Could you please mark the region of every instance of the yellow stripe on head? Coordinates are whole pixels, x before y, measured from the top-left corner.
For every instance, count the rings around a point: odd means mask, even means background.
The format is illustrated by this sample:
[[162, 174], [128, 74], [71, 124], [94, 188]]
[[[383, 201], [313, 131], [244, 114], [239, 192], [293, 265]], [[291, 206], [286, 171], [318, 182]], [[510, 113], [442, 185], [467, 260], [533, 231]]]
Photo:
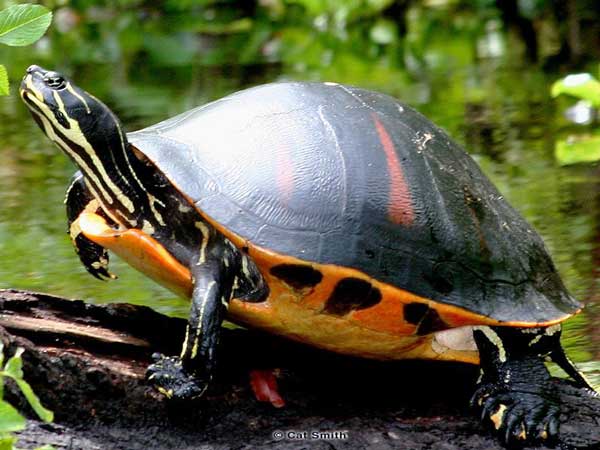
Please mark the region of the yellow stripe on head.
[[[116, 223], [133, 225], [137, 224], [135, 217], [136, 208], [132, 200], [122, 189], [129, 191], [130, 179], [121, 173], [118, 166], [110, 167], [113, 177], [109, 176], [107, 167], [103, 161], [114, 161], [114, 156], [110, 154], [105, 155], [98, 152], [125, 151], [125, 141], [117, 119], [100, 101], [93, 111], [92, 105], [83, 92], [68, 82], [59, 74], [47, 72], [40, 68], [35, 67], [24, 77], [20, 90], [21, 96], [47, 136], [65, 152], [80, 168], [94, 193], [100, 194], [98, 198], [106, 211]], [[115, 121], [106, 125], [108, 129], [115, 125], [114, 131], [120, 134], [120, 148], [95, 148], [90, 139], [81, 129], [88, 122], [95, 124], [94, 120], [105, 117]], [[71, 114], [78, 114], [82, 116], [76, 118]], [[90, 116], [97, 113], [98, 118]], [[101, 136], [103, 130], [97, 130]], [[104, 142], [100, 135], [99, 142]], [[84, 106], [85, 110], [78, 105]]]
[[53, 91], [53, 97], [60, 110], [66, 118], [70, 125], [70, 128], [64, 128], [57, 120], [54, 125], [63, 128], [63, 133], [74, 143], [81, 147], [91, 159], [93, 163], [93, 167], [97, 170], [101, 178], [125, 208], [131, 213], [135, 212], [135, 207], [131, 201], [119, 188], [108, 175], [105, 168], [99, 158], [96, 152], [87, 139], [81, 130], [78, 122], [69, 116], [64, 106], [62, 99], [57, 91]]
[[70, 82], [68, 82], [66, 88], [72, 95], [76, 97], [85, 105], [86, 111], [90, 115], [91, 111], [87, 102], [80, 94], [76, 92], [76, 91], [73, 87]]

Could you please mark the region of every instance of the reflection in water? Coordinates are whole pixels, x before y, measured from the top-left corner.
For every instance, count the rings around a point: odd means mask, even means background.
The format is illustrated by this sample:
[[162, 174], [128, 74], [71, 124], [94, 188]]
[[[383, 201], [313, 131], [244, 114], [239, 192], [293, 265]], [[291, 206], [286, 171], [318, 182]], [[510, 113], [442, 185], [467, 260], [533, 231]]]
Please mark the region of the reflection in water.
[[[247, 86], [282, 79], [315, 79], [341, 81], [389, 93], [414, 106], [444, 128], [458, 141], [463, 143], [507, 198], [542, 234], [567, 285], [577, 298], [600, 305], [600, 191], [598, 170], [587, 166], [561, 167], [552, 159], [557, 120], [545, 88], [553, 79], [533, 69], [502, 70], [485, 61], [476, 66], [469, 64], [451, 70], [445, 65], [431, 70], [425, 80], [389, 65], [379, 66], [371, 60], [362, 60], [345, 47], [329, 55], [326, 65], [308, 67], [295, 62], [294, 52], [286, 64], [221, 65], [203, 66], [178, 61], [171, 67], [165, 62], [129, 60], [127, 54], [122, 54], [119, 64], [94, 62], [57, 66], [38, 54], [40, 61], [32, 61], [28, 55], [12, 53], [15, 63], [8, 65], [16, 79], [29, 63], [38, 62], [72, 75], [80, 85], [105, 101], [120, 117], [130, 132]], [[103, 302], [115, 300], [146, 304], [163, 312], [187, 315], [187, 304], [115, 259], [111, 261], [112, 271], [121, 277], [117, 281], [102, 283], [90, 277], [80, 265], [67, 236], [63, 197], [74, 167], [41, 133], [17, 98], [13, 96], [0, 100], [0, 286], [45, 291], [64, 296]], [[593, 305], [569, 323], [564, 343], [576, 361], [600, 360], [599, 307]], [[285, 31], [288, 40], [300, 38], [290, 29]], [[56, 51], [61, 48], [59, 39], [53, 44]]]

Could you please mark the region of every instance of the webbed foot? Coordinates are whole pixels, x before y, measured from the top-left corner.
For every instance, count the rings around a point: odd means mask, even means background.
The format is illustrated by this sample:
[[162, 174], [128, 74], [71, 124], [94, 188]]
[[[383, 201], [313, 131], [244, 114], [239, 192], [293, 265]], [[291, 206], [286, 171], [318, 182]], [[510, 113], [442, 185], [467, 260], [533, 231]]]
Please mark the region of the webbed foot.
[[538, 443], [550, 443], [558, 437], [559, 429], [559, 403], [552, 394], [550, 383], [546, 386], [534, 386], [521, 383], [504, 384], [494, 383], [481, 383], [470, 401], [473, 406], [481, 410], [481, 421], [486, 425], [491, 425], [507, 445], [520, 445]]
[[149, 366], [146, 373], [147, 379], [153, 384], [156, 389], [170, 399], [183, 401], [196, 399], [202, 396], [208, 387], [208, 382], [201, 379], [185, 370], [179, 357], [170, 357], [157, 353], [152, 355], [154, 363]]

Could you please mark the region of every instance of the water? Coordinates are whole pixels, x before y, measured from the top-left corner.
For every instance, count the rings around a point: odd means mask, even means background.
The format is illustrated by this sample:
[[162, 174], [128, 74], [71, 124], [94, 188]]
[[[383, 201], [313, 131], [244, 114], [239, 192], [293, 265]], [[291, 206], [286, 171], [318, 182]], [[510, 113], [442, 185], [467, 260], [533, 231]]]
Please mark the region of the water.
[[[105, 101], [120, 116], [127, 130], [132, 131], [244, 87], [280, 79], [303, 79], [341, 81], [389, 93], [416, 107], [466, 147], [507, 199], [533, 224], [543, 237], [568, 287], [577, 298], [588, 303], [585, 311], [567, 323], [564, 342], [575, 361], [589, 364], [600, 360], [600, 333], [596, 324], [600, 315], [600, 175], [597, 165], [559, 166], [553, 155], [556, 139], [564, 134], [564, 124], [559, 110], [549, 98], [549, 85], [557, 76], [549, 76], [532, 67], [498, 66], [492, 61], [431, 69], [424, 78], [401, 70], [375, 66], [368, 70], [369, 61], [351, 60], [361, 68], [349, 71], [337, 66], [335, 58], [320, 69], [294, 63], [211, 66], [188, 64], [165, 65], [147, 61], [120, 59], [116, 62], [90, 61], [72, 64], [55, 49], [51, 55], [39, 48], [30, 55], [9, 51], [0, 56], [8, 58], [11, 75], [18, 81], [27, 65], [34, 62], [65, 71], [79, 84]], [[120, 277], [117, 281], [101, 282], [89, 276], [79, 263], [68, 239], [63, 201], [65, 190], [74, 167], [43, 135], [15, 94], [15, 83], [12, 96], [0, 100], [0, 288], [31, 289], [94, 302], [123, 301], [148, 305], [164, 313], [186, 316], [188, 304], [113, 258], [110, 269]]]

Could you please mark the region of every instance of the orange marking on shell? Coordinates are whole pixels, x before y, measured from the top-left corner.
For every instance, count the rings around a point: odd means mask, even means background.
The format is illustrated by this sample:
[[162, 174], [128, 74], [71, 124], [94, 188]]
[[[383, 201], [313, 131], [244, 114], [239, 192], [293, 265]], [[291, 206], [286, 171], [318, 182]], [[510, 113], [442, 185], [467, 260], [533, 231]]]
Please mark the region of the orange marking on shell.
[[396, 224], [409, 225], [413, 223], [414, 219], [414, 214], [410, 192], [406, 183], [401, 165], [395, 150], [393, 142], [390, 136], [376, 113], [373, 111], [372, 116], [385, 154], [388, 167], [390, 188], [389, 196], [388, 215], [390, 220]]
[[285, 147], [275, 152], [276, 166], [276, 174], [275, 174], [277, 186], [283, 200], [286, 204], [289, 203], [295, 188], [294, 175], [294, 165], [289, 153]]
[[349, 315], [351, 320], [356, 321], [369, 328], [376, 328], [384, 332], [400, 336], [405, 335], [413, 335], [416, 331], [416, 325], [409, 323], [404, 320], [404, 305], [410, 303], [414, 300], [413, 296], [409, 293], [404, 291], [396, 292], [391, 292], [382, 292], [382, 298], [380, 302], [372, 307], [353, 311]]

